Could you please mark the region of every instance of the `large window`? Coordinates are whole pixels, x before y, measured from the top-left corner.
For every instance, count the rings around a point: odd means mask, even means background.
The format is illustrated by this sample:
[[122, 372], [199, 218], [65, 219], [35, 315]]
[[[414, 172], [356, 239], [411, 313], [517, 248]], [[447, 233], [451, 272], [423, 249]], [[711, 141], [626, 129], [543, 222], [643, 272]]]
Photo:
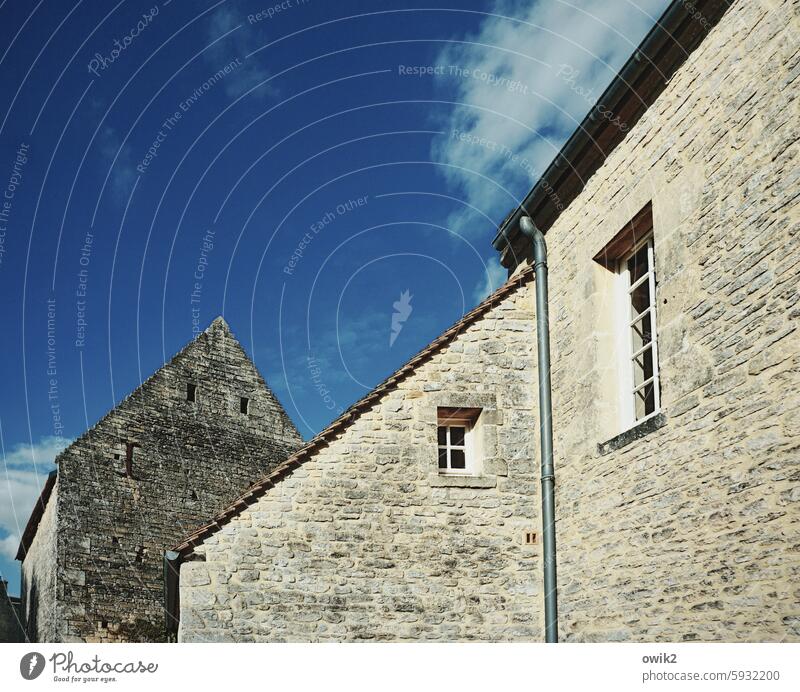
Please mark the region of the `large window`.
[[629, 253], [622, 258], [619, 264], [620, 288], [620, 304], [619, 327], [622, 380], [622, 405], [623, 417], [629, 425], [637, 423], [657, 413], [660, 409], [660, 398], [656, 328], [656, 284], [653, 234], [637, 242]]

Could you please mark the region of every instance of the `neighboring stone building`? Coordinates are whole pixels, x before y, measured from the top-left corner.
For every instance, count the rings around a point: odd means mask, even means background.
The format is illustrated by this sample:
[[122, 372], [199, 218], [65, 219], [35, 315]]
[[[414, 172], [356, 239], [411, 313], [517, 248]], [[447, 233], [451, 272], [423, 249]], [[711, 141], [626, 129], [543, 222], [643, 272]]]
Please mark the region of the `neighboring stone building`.
[[18, 643], [24, 641], [24, 630], [22, 624], [22, 617], [20, 599], [9, 595], [7, 589], [7, 580], [0, 580], [0, 643]]
[[797, 2], [673, 3], [522, 204], [505, 222], [495, 242], [512, 277], [508, 283], [206, 525], [178, 545], [181, 641], [541, 640], [543, 627], [538, 472], [534, 306], [528, 243], [517, 228], [524, 212], [548, 235], [550, 262], [560, 628], [562, 640], [800, 640], [800, 490], [800, 352], [796, 327], [800, 311], [800, 216], [798, 204], [800, 141], [798, 23]]
[[25, 530], [18, 555], [22, 563], [22, 594], [28, 639], [38, 641], [159, 641], [166, 637], [163, 584], [163, 552], [292, 453], [303, 440], [222, 318], [217, 318], [213, 324], [59, 456]]

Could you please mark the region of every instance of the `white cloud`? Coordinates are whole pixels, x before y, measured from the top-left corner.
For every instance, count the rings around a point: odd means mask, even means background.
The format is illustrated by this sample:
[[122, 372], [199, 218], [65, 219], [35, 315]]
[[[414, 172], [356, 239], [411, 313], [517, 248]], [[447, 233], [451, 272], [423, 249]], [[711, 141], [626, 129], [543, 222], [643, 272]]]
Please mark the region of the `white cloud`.
[[[246, 19], [246, 14], [237, 12], [234, 8], [226, 4], [216, 11], [211, 17], [208, 35], [209, 41], [215, 41], [228, 32], [232, 32], [220, 40], [205, 52], [206, 62], [216, 71], [223, 68], [233, 60], [239, 59], [240, 63], [224, 80], [226, 94], [233, 100], [267, 79], [270, 75], [269, 71], [262, 65], [260, 53], [248, 58], [246, 56], [268, 42], [257, 30], [249, 25]], [[278, 90], [271, 82], [254, 90], [247, 98], [265, 98], [277, 96]]]
[[473, 296], [476, 302], [480, 302], [503, 284], [507, 278], [507, 270], [503, 268], [497, 257], [492, 257], [487, 263], [485, 269], [483, 279], [476, 288]]
[[0, 555], [4, 556], [11, 560], [15, 559], [19, 545], [19, 536], [15, 535], [9, 535], [4, 538], [0, 538]]
[[0, 533], [8, 534], [0, 540], [0, 553], [13, 559], [16, 553], [20, 537], [36, 500], [40, 494], [48, 473], [54, 468], [54, 459], [71, 441], [55, 436], [45, 436], [35, 444], [17, 444], [5, 455], [3, 465], [0, 469]]
[[[466, 201], [498, 221], [521, 200], [663, 10], [668, 0], [615, 0], [601, 3], [591, 0], [521, 2], [512, 0], [497, 0], [490, 12], [498, 16], [486, 17], [476, 34], [465, 38], [471, 44], [452, 44], [438, 55], [437, 65], [458, 65], [464, 72], [454, 77], [447, 69], [438, 82], [442, 95], [459, 103], [439, 125], [448, 137], [435, 142], [431, 151], [436, 160], [452, 167], [444, 169], [447, 181]], [[491, 231], [477, 215], [465, 209], [455, 212], [447, 224], [458, 232]], [[490, 178], [493, 183], [464, 169], [470, 169]], [[464, 133], [460, 139], [452, 133]]]
[[4, 463], [8, 467], [46, 466], [48, 471], [52, 468], [56, 456], [72, 442], [59, 436], [44, 436], [39, 439], [38, 443], [34, 444], [20, 443], [14, 446], [4, 457]]

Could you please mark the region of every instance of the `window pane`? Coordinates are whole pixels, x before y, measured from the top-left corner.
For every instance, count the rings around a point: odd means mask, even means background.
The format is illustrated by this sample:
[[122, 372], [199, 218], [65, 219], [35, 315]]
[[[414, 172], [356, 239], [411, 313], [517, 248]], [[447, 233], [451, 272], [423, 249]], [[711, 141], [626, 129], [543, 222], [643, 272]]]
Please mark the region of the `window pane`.
[[636, 421], [642, 418], [646, 415], [645, 409], [644, 394], [641, 390], [634, 394], [635, 417]]
[[438, 465], [439, 469], [447, 469], [447, 448], [439, 448], [438, 453]]
[[627, 263], [630, 279], [630, 285], [634, 284], [637, 280], [646, 274], [648, 270], [648, 245], [646, 242], [635, 254], [628, 259]]
[[631, 353], [633, 354], [646, 345], [652, 343], [652, 313], [648, 313], [632, 325], [631, 330], [632, 334]]
[[450, 469], [466, 469], [465, 454], [464, 450], [458, 449], [450, 449], [451, 460]]
[[631, 309], [630, 320], [632, 320], [645, 311], [650, 305], [650, 280], [649, 278], [643, 282], [630, 293], [631, 305]]
[[438, 439], [438, 443], [440, 446], [444, 446], [447, 444], [446, 433], [446, 428], [443, 426], [439, 426], [437, 430]]
[[465, 437], [465, 428], [462, 426], [451, 426], [450, 429], [450, 444], [453, 446], [463, 446]]
[[653, 382], [651, 383], [635, 393], [635, 401], [636, 419], [638, 420], [655, 411], [655, 394]]
[[653, 358], [652, 347], [650, 346], [638, 356], [633, 359], [634, 377], [633, 381], [634, 389], [653, 376]]

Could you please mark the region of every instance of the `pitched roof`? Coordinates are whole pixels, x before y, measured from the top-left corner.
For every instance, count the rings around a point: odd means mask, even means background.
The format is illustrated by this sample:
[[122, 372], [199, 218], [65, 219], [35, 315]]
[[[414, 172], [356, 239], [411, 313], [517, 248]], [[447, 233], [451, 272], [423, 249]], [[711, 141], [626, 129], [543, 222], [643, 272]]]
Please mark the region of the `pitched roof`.
[[21, 539], [15, 558], [17, 560], [23, 561], [36, 533], [57, 479], [57, 471], [54, 470], [49, 473], [42, 491], [34, 506], [23, 533]]
[[519, 219], [527, 214], [544, 234], [553, 225], [560, 215], [581, 192], [591, 176], [595, 173], [664, 90], [672, 77], [723, 16], [734, 0], [673, 0], [562, 148], [519, 206], [504, 219], [493, 242], [494, 247], [501, 253], [501, 263], [512, 271], [527, 257], [530, 241], [519, 232]]
[[[129, 400], [136, 395], [150, 382], [203, 338], [216, 331], [220, 331], [232, 339], [237, 340], [223, 316], [217, 316], [206, 329], [194, 338], [134, 390], [102, 417], [90, 428], [74, 441], [56, 457], [56, 464], [61, 456], [68, 453], [73, 446], [84, 439], [89, 435], [118, 409], [124, 402]], [[17, 560], [23, 561], [34, 539], [57, 478], [57, 469], [50, 473], [40, 496], [37, 500], [23, 532], [16, 556]], [[272, 394], [268, 386], [261, 377], [263, 386]]]
[[306, 461], [340, 434], [364, 412], [373, 406], [382, 396], [395, 388], [397, 384], [414, 372], [416, 368], [433, 356], [498, 303], [529, 282], [534, 276], [532, 268], [528, 267], [518, 273], [408, 361], [399, 369], [349, 408], [328, 426], [266, 476], [254, 484], [230, 505], [212, 518], [209, 522], [197, 529], [173, 550], [181, 555], [185, 555], [255, 502], [288, 474]]

